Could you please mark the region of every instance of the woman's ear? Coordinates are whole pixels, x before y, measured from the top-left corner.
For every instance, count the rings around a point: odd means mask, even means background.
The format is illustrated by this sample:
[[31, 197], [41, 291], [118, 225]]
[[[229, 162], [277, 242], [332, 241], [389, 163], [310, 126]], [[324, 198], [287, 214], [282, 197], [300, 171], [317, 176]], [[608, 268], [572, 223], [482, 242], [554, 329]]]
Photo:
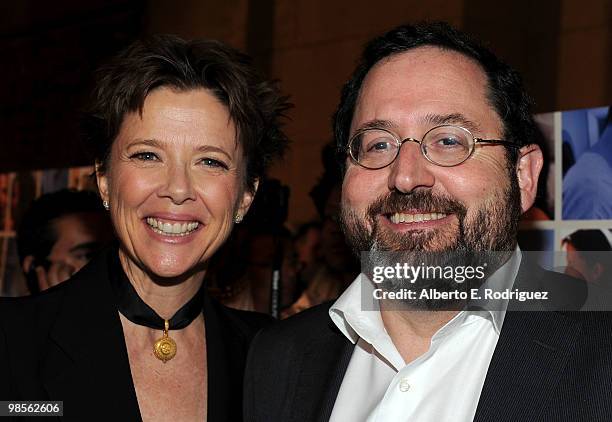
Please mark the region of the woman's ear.
[[100, 196], [104, 202], [109, 200], [108, 186], [108, 177], [105, 168], [103, 171], [103, 167], [102, 162], [96, 161], [95, 166], [95, 170], [96, 180]]
[[252, 189], [247, 186], [244, 191], [236, 214], [240, 221], [242, 220], [248, 211], [255, 197], [259, 184], [259, 179], [255, 179], [252, 186]]
[[533, 144], [522, 147], [519, 151], [519, 158], [517, 168], [517, 175], [521, 198], [521, 204], [522, 212], [526, 212], [534, 204], [537, 193], [538, 181], [543, 164], [543, 155], [540, 146]]

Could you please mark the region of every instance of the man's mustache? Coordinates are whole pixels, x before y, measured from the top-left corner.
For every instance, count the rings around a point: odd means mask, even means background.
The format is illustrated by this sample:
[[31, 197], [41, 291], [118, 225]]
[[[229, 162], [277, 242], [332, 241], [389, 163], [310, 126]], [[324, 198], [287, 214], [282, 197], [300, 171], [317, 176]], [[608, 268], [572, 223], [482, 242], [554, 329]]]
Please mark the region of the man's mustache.
[[467, 212], [466, 206], [461, 202], [451, 197], [433, 193], [429, 190], [422, 189], [407, 193], [402, 193], [397, 191], [393, 191], [388, 194], [383, 195], [370, 204], [365, 214], [374, 222], [380, 214], [387, 214], [400, 213], [409, 210], [419, 210], [423, 212], [434, 212], [448, 214], [456, 214], [461, 221], [465, 216]]

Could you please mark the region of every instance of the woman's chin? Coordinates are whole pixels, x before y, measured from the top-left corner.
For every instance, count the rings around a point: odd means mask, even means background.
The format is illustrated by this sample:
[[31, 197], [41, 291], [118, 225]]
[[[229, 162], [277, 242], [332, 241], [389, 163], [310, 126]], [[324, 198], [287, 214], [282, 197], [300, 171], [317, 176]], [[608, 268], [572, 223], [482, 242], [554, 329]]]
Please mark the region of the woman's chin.
[[163, 265], [163, 261], [159, 260], [151, 263], [153, 265], [145, 265], [146, 271], [152, 278], [160, 282], [165, 279], [170, 283], [179, 282], [193, 275], [202, 270], [203, 265], [196, 262], [180, 262], [174, 261], [171, 263]]

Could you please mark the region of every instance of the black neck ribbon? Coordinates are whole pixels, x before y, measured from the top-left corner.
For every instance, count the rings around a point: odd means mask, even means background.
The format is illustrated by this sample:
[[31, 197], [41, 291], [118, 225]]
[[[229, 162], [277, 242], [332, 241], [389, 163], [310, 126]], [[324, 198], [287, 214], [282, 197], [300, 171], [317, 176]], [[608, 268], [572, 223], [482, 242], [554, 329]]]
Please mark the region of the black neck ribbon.
[[[120, 313], [133, 323], [155, 329], [163, 330], [165, 321], [148, 305], [140, 298], [134, 287], [127, 277], [122, 267], [117, 253], [110, 253], [109, 272], [111, 285], [117, 299], [117, 305]], [[169, 321], [169, 330], [177, 330], [187, 327], [197, 316], [203, 312], [203, 298], [204, 290], [203, 285], [200, 289], [193, 298], [192, 298], [175, 313]]]

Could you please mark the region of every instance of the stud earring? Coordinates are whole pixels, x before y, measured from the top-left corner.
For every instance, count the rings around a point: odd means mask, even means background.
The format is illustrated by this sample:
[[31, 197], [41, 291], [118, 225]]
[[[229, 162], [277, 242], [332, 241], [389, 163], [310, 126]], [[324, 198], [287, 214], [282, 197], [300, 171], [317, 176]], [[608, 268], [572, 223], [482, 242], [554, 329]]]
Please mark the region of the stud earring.
[[237, 214], [234, 219], [235, 223], [238, 224], [242, 222], [243, 218], [243, 216], [239, 214]]
[[103, 203], [104, 208], [108, 211], [109, 209], [109, 202], [106, 200], [104, 200]]

